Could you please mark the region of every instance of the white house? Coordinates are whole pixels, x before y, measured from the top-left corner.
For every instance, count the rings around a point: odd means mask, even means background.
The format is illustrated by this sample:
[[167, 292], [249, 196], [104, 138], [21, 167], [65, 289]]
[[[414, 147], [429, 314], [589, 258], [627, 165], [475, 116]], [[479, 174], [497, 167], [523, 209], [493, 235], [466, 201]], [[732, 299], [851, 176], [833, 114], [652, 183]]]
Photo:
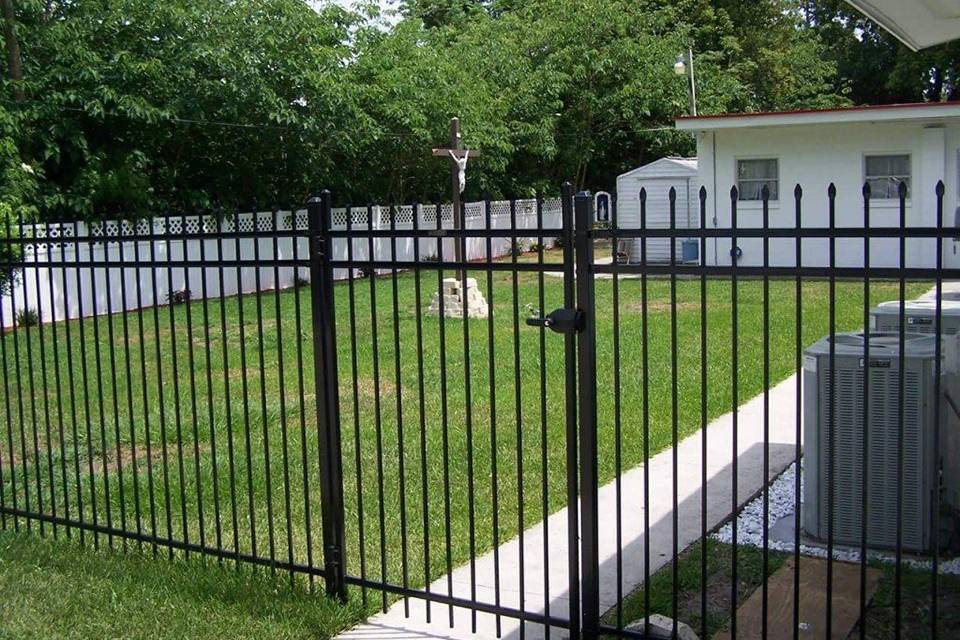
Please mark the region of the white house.
[[[699, 220], [697, 160], [688, 158], [666, 157], [629, 171], [617, 177], [617, 227], [629, 229], [641, 228], [640, 189], [646, 189], [646, 224], [648, 228], [670, 228], [669, 190], [676, 189], [675, 218], [676, 227], [680, 229], [699, 226]], [[647, 242], [647, 260], [653, 262], [666, 262], [670, 260], [670, 243], [668, 238], [649, 238]], [[640, 262], [642, 255], [642, 242], [638, 239], [632, 239], [621, 246], [630, 262]], [[678, 237], [676, 253], [679, 260], [682, 256], [682, 243]]]
[[[954, 228], [960, 182], [960, 103], [926, 103], [804, 111], [724, 115], [678, 118], [677, 128], [695, 133], [698, 152], [698, 181], [708, 189], [708, 225], [723, 228], [731, 227], [731, 186], [739, 187], [738, 227], [762, 226], [761, 187], [768, 186], [771, 194], [769, 221], [770, 227], [793, 227], [796, 223], [794, 188], [799, 184], [803, 188], [802, 226], [823, 228], [829, 225], [827, 189], [832, 182], [836, 187], [836, 226], [862, 228], [864, 224], [862, 188], [866, 181], [872, 186], [870, 226], [896, 226], [899, 222], [899, 205], [896, 195], [900, 181], [909, 187], [906, 211], [907, 226], [936, 226], [936, 182], [945, 182], [944, 225]], [[906, 261], [909, 266], [935, 266], [936, 248], [935, 239], [912, 238], [907, 240]], [[836, 240], [836, 265], [840, 266], [863, 266], [863, 239], [850, 238]], [[897, 239], [874, 239], [871, 243], [871, 266], [898, 266], [899, 257]], [[803, 239], [802, 259], [805, 266], [826, 266], [830, 260], [827, 239]], [[796, 262], [794, 239], [770, 239], [769, 264], [789, 266]], [[709, 240], [705, 260], [709, 264], [729, 265], [734, 252], [730, 239]], [[762, 239], [739, 238], [736, 245], [741, 253], [739, 265], [763, 264]], [[943, 242], [945, 267], [960, 267], [960, 242], [949, 240]]]

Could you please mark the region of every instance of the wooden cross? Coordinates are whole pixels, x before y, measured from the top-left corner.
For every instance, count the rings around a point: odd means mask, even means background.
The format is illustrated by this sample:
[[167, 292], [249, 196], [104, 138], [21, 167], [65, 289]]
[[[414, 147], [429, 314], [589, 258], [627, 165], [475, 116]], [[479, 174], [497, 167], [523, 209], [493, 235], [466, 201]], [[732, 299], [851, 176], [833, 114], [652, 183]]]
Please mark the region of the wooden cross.
[[[450, 130], [451, 140], [449, 148], [432, 148], [432, 156], [437, 157], [445, 157], [450, 159], [451, 165], [452, 211], [454, 229], [464, 229], [463, 208], [460, 187], [460, 166], [457, 162], [467, 158], [479, 157], [481, 153], [475, 150], [466, 150], [462, 149], [459, 119], [455, 117], [450, 120]], [[464, 260], [463, 251], [463, 244], [459, 238], [455, 243], [455, 261], [461, 264]], [[464, 272], [458, 272], [458, 279], [463, 280]]]

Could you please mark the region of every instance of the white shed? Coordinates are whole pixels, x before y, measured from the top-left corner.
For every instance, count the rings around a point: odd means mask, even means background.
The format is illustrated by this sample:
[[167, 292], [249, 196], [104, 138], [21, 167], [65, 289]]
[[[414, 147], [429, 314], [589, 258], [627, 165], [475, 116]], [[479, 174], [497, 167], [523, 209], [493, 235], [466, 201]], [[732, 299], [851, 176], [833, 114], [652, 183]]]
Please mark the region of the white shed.
[[[624, 173], [617, 178], [617, 226], [624, 229], [636, 229], [641, 227], [640, 196], [641, 189], [646, 189], [646, 223], [648, 228], [670, 228], [669, 192], [671, 187], [676, 189], [676, 225], [678, 229], [698, 227], [698, 161], [694, 158], [666, 157]], [[649, 238], [647, 242], [648, 262], [668, 262], [670, 258], [670, 244], [667, 238]], [[642, 259], [642, 246], [639, 238], [626, 242], [622, 250], [626, 252], [629, 261], [636, 263]], [[676, 256], [679, 261], [682, 256], [682, 238], [677, 238]]]

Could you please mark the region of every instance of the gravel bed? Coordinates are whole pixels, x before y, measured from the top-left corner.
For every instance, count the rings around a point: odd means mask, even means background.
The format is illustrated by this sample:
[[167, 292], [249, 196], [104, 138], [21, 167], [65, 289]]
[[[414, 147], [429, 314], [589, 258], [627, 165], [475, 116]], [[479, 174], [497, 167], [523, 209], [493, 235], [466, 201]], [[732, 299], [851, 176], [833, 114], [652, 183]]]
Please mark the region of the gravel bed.
[[[793, 552], [795, 548], [793, 537], [793, 519], [795, 500], [796, 463], [794, 463], [769, 486], [769, 502], [768, 525], [770, 529], [768, 544], [769, 549], [782, 552]], [[761, 495], [745, 506], [738, 516], [738, 528], [737, 537], [738, 545], [746, 545], [760, 548], [763, 544], [763, 496]], [[833, 559], [854, 562], [860, 561], [859, 549], [847, 547], [834, 547]], [[960, 558], [939, 561], [939, 574], [960, 575]], [[825, 546], [801, 543], [800, 552], [805, 555], [824, 558], [828, 555]], [[727, 545], [732, 543], [732, 524], [728, 522], [710, 537]], [[916, 568], [931, 568], [931, 560], [916, 557], [903, 557], [903, 564]], [[888, 552], [868, 551], [868, 559], [895, 564], [895, 556]], [[789, 518], [789, 539], [776, 535], [776, 523], [784, 518]], [[801, 502], [803, 497], [801, 484]]]

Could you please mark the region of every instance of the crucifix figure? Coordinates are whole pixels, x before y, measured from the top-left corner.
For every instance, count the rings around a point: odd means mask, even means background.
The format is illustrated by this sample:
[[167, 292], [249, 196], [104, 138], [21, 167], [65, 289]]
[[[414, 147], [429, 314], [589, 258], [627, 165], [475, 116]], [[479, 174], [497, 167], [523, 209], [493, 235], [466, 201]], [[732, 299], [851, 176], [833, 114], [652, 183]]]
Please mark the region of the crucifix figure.
[[[462, 149], [459, 118], [452, 118], [450, 124], [450, 133], [451, 137], [450, 148], [440, 148], [432, 150], [432, 156], [437, 157], [448, 157], [451, 161], [451, 176], [453, 229], [462, 229], [464, 226], [462, 196], [466, 182], [466, 168], [468, 160], [482, 155], [479, 151]], [[465, 258], [463, 254], [463, 244], [458, 238], [455, 244], [455, 261], [461, 264]], [[458, 270], [458, 280], [463, 280], [465, 274]]]

